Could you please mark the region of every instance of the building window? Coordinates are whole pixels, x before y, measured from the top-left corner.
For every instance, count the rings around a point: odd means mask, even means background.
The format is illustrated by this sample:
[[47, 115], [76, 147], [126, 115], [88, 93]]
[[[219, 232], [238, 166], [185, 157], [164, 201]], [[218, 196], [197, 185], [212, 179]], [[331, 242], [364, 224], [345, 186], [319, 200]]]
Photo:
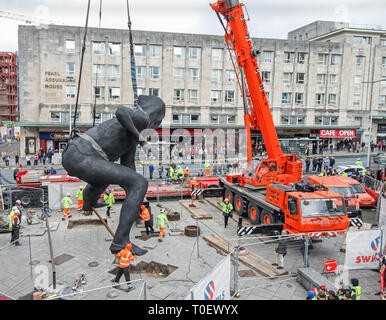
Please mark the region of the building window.
[[316, 117], [315, 118], [315, 124], [318, 125], [336, 125], [338, 124], [337, 119], [337, 117], [328, 117], [318, 116]]
[[336, 66], [340, 65], [340, 61], [341, 57], [342, 56], [333, 54], [332, 56], [331, 54], [331, 65]]
[[288, 104], [292, 103], [292, 93], [284, 92], [282, 94], [282, 104]]
[[336, 105], [336, 94], [329, 94], [328, 97], [328, 104], [331, 105]]
[[113, 118], [113, 114], [111, 113], [102, 113], [102, 122], [109, 120]]
[[227, 118], [227, 123], [230, 124], [235, 124], [236, 122], [236, 116], [234, 115], [228, 115]]
[[190, 47], [189, 50], [189, 58], [193, 60], [196, 60], [200, 58], [201, 50], [201, 48], [195, 47]]
[[288, 72], [284, 72], [286, 73], [283, 73], [283, 82], [284, 84], [288, 84], [288, 85], [292, 83], [292, 73]]
[[120, 73], [120, 65], [109, 65], [110, 73], [109, 71], [109, 76], [113, 78], [120, 78], [121, 74]]
[[160, 77], [160, 67], [152, 66], [151, 65], [149, 70], [150, 72], [150, 78], [153, 79], [159, 79]]
[[184, 101], [184, 89], [174, 89], [173, 98], [174, 102], [180, 102]]
[[295, 103], [298, 104], [303, 104], [304, 102], [304, 93], [295, 93]]
[[382, 76], [381, 78], [380, 85], [381, 88], [386, 88], [386, 76]]
[[95, 54], [104, 55], [105, 53], [105, 43], [103, 42], [93, 42], [93, 53]]
[[115, 43], [109, 42], [108, 45], [109, 55], [115, 56], [119, 56], [120, 54], [120, 48], [121, 44], [119, 43]]
[[271, 72], [265, 71], [263, 71], [262, 74], [262, 78], [263, 82], [268, 83], [272, 82], [271, 81]]
[[219, 115], [219, 124], [223, 124], [223, 125], [227, 124], [227, 115]]
[[120, 87], [110, 87], [109, 90], [109, 98], [112, 99], [119, 99], [120, 97]]
[[100, 64], [93, 64], [92, 69], [94, 75], [103, 76], [104, 72], [104, 65]]
[[323, 65], [327, 65], [328, 58], [328, 54], [324, 54], [320, 53], [318, 55], [318, 64]]
[[304, 117], [294, 116], [281, 116], [281, 124], [286, 125], [300, 125], [304, 124]]
[[320, 105], [325, 103], [325, 95], [322, 93], [317, 93], [316, 96], [315, 101], [317, 105]]
[[[70, 121], [69, 116], [69, 112], [63, 112], [57, 111], [59, 112], [51, 112], [50, 114], [51, 118], [51, 122], [59, 122], [66, 123]], [[79, 120], [80, 113], [78, 111], [76, 119]], [[74, 112], [72, 112], [71, 120], [73, 120], [74, 116]]]
[[354, 78], [354, 84], [356, 87], [360, 87], [362, 83], [362, 77], [360, 75], [356, 75]]
[[382, 46], [386, 46], [386, 39], [381, 39], [380, 42], [381, 47]]
[[143, 57], [146, 56], [146, 45], [134, 45], [134, 55], [139, 57]]
[[354, 36], [354, 43], [357, 44], [370, 44], [371, 42], [371, 38], [369, 37], [358, 36]]
[[190, 118], [191, 120], [190, 114], [182, 114], [182, 123], [185, 124], [190, 124]]
[[183, 68], [174, 68], [173, 72], [173, 76], [174, 80], [184, 80], [185, 78], [185, 69]]
[[223, 49], [213, 48], [212, 49], [212, 61], [221, 61], [222, 59], [222, 55]]
[[174, 58], [177, 59], [185, 59], [185, 48], [183, 47], [174, 47]]
[[382, 68], [386, 68], [386, 57], [382, 57]]
[[199, 124], [200, 122], [200, 115], [191, 115], [191, 123], [194, 124]]
[[162, 46], [158, 45], [150, 45], [150, 56], [154, 58], [160, 57], [161, 55], [161, 50]]
[[156, 96], [160, 97], [159, 96], [159, 90], [161, 89], [157, 88], [149, 88], [149, 95]]
[[284, 63], [293, 63], [294, 61], [294, 52], [284, 52]]
[[359, 106], [360, 104], [360, 95], [354, 95], [353, 98], [353, 106]]
[[302, 64], [304, 64], [306, 59], [306, 55], [308, 54], [304, 53], [300, 53], [302, 52], [298, 53], [297, 58], [297, 63]]
[[69, 98], [75, 98], [75, 86], [66, 86], [66, 97]]
[[272, 62], [273, 52], [269, 51], [263, 51], [263, 61], [267, 63], [271, 63]]
[[218, 124], [219, 122], [219, 116], [217, 115], [210, 115], [210, 124]]
[[66, 63], [66, 76], [69, 77], [74, 77], [75, 75], [75, 63]]
[[236, 77], [235, 72], [232, 70], [226, 70], [226, 80], [227, 82], [231, 82], [235, 81]]
[[297, 73], [296, 82], [299, 84], [304, 84], [305, 80], [305, 73]]
[[211, 93], [211, 101], [212, 103], [216, 103], [220, 102], [221, 96], [221, 91], [217, 90], [212, 90]]
[[144, 95], [145, 93], [145, 88], [141, 87], [137, 87], [137, 95], [139, 96], [140, 95]]
[[173, 113], [172, 118], [173, 123], [181, 123], [181, 115], [179, 114], [174, 114]]
[[363, 67], [364, 65], [364, 58], [366, 57], [362, 56], [356, 56], [356, 67]]
[[198, 90], [194, 89], [189, 89], [189, 102], [192, 103], [198, 103]]
[[199, 72], [198, 68], [189, 68], [189, 80], [196, 81], [199, 79]]
[[51, 112], [51, 122], [60, 122], [61, 117], [60, 116], [60, 112]]
[[214, 82], [221, 82], [222, 80], [222, 70], [220, 69], [212, 69], [211, 74], [211, 81]]
[[105, 89], [104, 87], [96, 86], [98, 87], [94, 87], [94, 97], [98, 99], [104, 99], [105, 95]]
[[232, 90], [228, 90], [226, 91], [225, 92], [225, 102], [234, 102], [235, 96], [235, 92]]
[[385, 106], [386, 97], [385, 95], [381, 95], [380, 97], [379, 95], [378, 106], [383, 107]]
[[338, 75], [336, 74], [330, 74], [330, 84], [334, 85], [338, 83]]
[[324, 85], [325, 85], [326, 79], [326, 74], [317, 74], [317, 84]]
[[65, 43], [65, 47], [66, 53], [75, 53], [75, 41], [73, 40], [66, 40]]
[[146, 67], [144, 66], [136, 66], [136, 77], [139, 79], [145, 79], [146, 77]]

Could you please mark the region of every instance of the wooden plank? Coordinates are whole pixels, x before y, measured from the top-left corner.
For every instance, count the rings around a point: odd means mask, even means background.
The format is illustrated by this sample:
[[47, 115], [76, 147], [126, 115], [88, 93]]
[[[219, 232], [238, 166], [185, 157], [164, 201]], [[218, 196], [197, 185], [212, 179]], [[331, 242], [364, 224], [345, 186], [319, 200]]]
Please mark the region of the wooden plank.
[[[348, 231], [363, 230], [370, 230], [372, 225], [369, 223], [365, 223], [361, 226], [363, 227], [350, 226], [348, 230]], [[342, 252], [346, 252], [346, 238], [342, 244], [340, 251]]]
[[191, 214], [193, 218], [198, 219], [211, 219], [213, 218], [212, 215], [207, 212], [195, 203], [196, 207], [192, 207], [188, 206], [191, 205], [192, 201], [190, 200], [179, 200], [179, 201]]
[[[274, 277], [287, 274], [288, 272], [283, 269], [279, 270], [273, 266], [269, 261], [262, 257], [255, 254], [255, 253], [250, 252], [245, 255], [239, 256], [239, 260], [244, 264], [254, 270], [265, 276], [270, 277]], [[211, 246], [227, 253], [233, 252], [235, 247], [236, 247], [236, 243], [228, 241], [222, 237], [216, 234], [203, 235], [203, 239]]]

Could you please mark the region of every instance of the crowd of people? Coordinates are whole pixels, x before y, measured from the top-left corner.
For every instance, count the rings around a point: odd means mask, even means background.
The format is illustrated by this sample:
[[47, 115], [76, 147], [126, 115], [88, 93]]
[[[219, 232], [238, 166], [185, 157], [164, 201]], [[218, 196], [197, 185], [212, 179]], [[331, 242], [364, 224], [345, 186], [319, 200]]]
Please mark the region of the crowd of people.
[[362, 289], [357, 278], [351, 278], [351, 286], [344, 286], [343, 283], [340, 283], [340, 286], [336, 292], [333, 290], [327, 290], [326, 285], [321, 285], [319, 289], [315, 288], [311, 288], [307, 293], [306, 300], [361, 300]]
[[[48, 164], [52, 163], [52, 158], [53, 156], [57, 151], [54, 149], [49, 148], [46, 153], [42, 148], [39, 151], [32, 155], [28, 154], [25, 157], [26, 165], [29, 166], [34, 165], [32, 166], [37, 166], [40, 164], [46, 165], [46, 160]], [[1, 156], [2, 160], [6, 167], [10, 165], [11, 156], [4, 151], [2, 153], [1, 151]], [[14, 165], [19, 166], [20, 164], [20, 157], [18, 154], [14, 154]], [[33, 165], [32, 163], [33, 160]]]

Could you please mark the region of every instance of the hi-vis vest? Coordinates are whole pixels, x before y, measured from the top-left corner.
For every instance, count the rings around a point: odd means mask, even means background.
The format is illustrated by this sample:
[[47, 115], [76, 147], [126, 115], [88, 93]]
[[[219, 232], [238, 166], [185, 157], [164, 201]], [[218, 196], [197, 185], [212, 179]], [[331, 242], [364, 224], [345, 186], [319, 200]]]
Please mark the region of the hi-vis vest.
[[223, 202], [220, 203], [220, 204], [222, 207], [222, 212], [225, 214], [230, 214], [230, 213], [233, 209], [233, 207], [231, 203], [226, 204]]
[[71, 203], [72, 205], [72, 199], [71, 201], [70, 197], [67, 196], [63, 198], [62, 201], [63, 206], [65, 209], [70, 207]]
[[104, 200], [107, 205], [107, 207], [113, 207], [111, 206], [115, 203], [115, 199], [112, 193], [107, 194], [109, 195], [105, 194], [104, 196]]
[[131, 252], [131, 251], [125, 248], [118, 253], [117, 252], [116, 257], [120, 257], [120, 261], [119, 264], [120, 268], [125, 268], [129, 266], [130, 265], [130, 261], [134, 261], [135, 259], [135, 258]]
[[169, 223], [166, 215], [162, 213], [158, 215], [157, 218], [156, 222], [156, 226], [160, 228], [164, 228], [166, 222], [169, 227]]
[[144, 208], [141, 212], [140, 216], [142, 220], [147, 221], [151, 220], [150, 219], [150, 214], [148, 209], [146, 208]]
[[78, 199], [79, 200], [83, 200], [83, 189], [79, 189], [77, 192], [76, 196]]
[[351, 289], [353, 289], [351, 293], [351, 296], [355, 295], [355, 300], [360, 300], [361, 298], [361, 287], [359, 286], [355, 286]]

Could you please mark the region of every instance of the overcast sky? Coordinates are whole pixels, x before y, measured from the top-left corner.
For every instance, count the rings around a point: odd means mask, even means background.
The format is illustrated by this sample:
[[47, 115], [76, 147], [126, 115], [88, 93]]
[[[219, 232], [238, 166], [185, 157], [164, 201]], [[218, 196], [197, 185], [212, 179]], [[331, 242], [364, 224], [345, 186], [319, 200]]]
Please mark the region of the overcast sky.
[[[340, 21], [361, 24], [381, 25], [386, 29], [386, 0], [275, 0], [243, 0], [251, 19], [248, 24], [250, 32], [252, 37], [285, 39], [289, 31], [317, 20]], [[223, 35], [223, 31], [215, 14], [209, 6], [210, 0], [129, 0], [132, 24], [132, 29], [137, 30], [194, 33]], [[0, 10], [41, 20], [50, 20], [54, 22], [70, 25], [84, 26], [85, 22], [88, 0], [0, 0]], [[127, 29], [127, 21], [126, 0], [102, 0], [102, 14], [101, 27]], [[17, 51], [17, 25], [24, 22], [5, 18], [0, 11], [0, 51]], [[97, 28], [99, 21], [99, 6], [100, 0], [91, 0], [89, 26]]]

